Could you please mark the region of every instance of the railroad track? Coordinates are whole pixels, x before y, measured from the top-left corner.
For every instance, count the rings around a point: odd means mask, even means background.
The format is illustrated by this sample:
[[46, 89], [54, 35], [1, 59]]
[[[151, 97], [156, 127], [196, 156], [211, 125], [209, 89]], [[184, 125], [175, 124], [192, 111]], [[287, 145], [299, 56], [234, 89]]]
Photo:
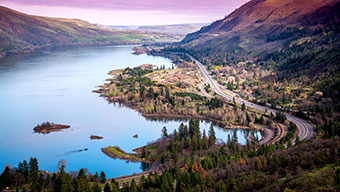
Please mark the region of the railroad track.
[[283, 127], [278, 123], [277, 122], [273, 122], [277, 127], [278, 132], [273, 139], [269, 142], [267, 143], [269, 144], [273, 144], [277, 142], [284, 136], [285, 132]]

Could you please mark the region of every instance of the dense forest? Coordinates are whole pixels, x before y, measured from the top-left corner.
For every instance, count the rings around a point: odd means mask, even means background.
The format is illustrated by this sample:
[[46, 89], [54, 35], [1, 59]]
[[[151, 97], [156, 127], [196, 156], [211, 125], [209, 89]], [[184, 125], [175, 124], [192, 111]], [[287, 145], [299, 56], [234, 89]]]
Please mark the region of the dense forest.
[[[158, 141], [157, 154], [161, 160], [161, 173], [152, 173], [147, 176], [143, 176], [138, 179], [123, 183], [115, 181], [115, 179], [107, 179], [104, 172], [92, 174], [83, 169], [76, 172], [66, 173], [62, 164], [56, 173], [50, 173], [39, 170], [37, 158], [31, 158], [29, 162], [25, 161], [19, 163], [18, 167], [12, 168], [6, 165], [0, 177], [0, 190], [6, 189], [28, 191], [100, 191], [111, 192], [122, 191], [126, 192], [149, 191], [246, 191], [310, 191], [316, 189], [320, 191], [335, 191], [340, 189], [340, 142], [339, 137], [326, 135], [322, 138], [309, 141], [296, 141], [295, 145], [286, 147], [282, 144], [257, 146], [252, 140], [243, 146], [237, 143], [237, 135], [228, 138], [226, 142], [217, 141], [212, 126], [207, 134], [200, 131], [198, 120], [191, 120], [188, 125], [181, 124], [172, 134], [168, 134], [166, 128], [162, 128], [162, 138]], [[151, 153], [143, 149], [146, 156]]]

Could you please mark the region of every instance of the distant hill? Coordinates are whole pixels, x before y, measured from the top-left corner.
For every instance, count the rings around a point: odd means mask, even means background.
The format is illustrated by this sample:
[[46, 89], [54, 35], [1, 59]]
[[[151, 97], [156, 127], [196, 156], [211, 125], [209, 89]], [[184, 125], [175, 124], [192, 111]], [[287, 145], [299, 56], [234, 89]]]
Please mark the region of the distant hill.
[[109, 26], [112, 28], [117, 29], [130, 30], [134, 30], [146, 32], [150, 32], [165, 33], [175, 34], [186, 35], [186, 34], [194, 32], [198, 30], [202, 27], [208, 25], [208, 23], [195, 23], [189, 24], [191, 23], [187, 24], [183, 24], [165, 25], [161, 25], [141, 26]]
[[0, 58], [10, 54], [29, 52], [37, 48], [67, 45], [88, 45], [111, 44], [134, 44], [139, 43], [180, 40], [181, 37], [173, 35], [165, 34], [148, 33], [136, 31], [125, 31], [102, 28], [91, 24], [85, 21], [74, 19], [68, 19], [32, 16], [0, 6]]

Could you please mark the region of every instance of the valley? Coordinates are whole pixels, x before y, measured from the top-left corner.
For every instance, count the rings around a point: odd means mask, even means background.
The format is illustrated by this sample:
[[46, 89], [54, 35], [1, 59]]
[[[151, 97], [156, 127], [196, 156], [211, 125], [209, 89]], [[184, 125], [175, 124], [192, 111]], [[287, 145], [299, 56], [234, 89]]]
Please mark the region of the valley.
[[[121, 20], [138, 24], [94, 24], [78, 19], [66, 19], [30, 15], [0, 6], [0, 120], [2, 124], [0, 131], [0, 166], [4, 167], [0, 175], [0, 191], [55, 191], [59, 192], [102, 191], [106, 192], [169, 191], [219, 192], [232, 191], [338, 191], [340, 187], [340, 86], [340, 17], [338, 0], [251, 0], [211, 23], [201, 19], [224, 8], [220, 4], [232, 6], [232, 2], [211, 1], [179, 4], [172, 2], [124, 2], [109, 4], [102, 2], [106, 9], [96, 9], [101, 5], [88, 2], [88, 7], [73, 9], [78, 11], [90, 8], [107, 15], [130, 14]], [[171, 24], [171, 18], [175, 20], [187, 16], [192, 23]], [[164, 25], [142, 25], [146, 22], [168, 18]], [[206, 9], [215, 4], [214, 10]]]

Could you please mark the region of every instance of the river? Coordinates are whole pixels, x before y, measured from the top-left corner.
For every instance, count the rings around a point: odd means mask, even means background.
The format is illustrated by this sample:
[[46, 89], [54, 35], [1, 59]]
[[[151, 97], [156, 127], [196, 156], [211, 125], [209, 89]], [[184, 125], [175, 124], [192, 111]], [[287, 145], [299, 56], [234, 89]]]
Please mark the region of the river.
[[[142, 146], [160, 137], [162, 127], [166, 126], [171, 133], [181, 122], [188, 123], [184, 121], [148, 121], [137, 112], [128, 108], [113, 104], [109, 104], [97, 94], [92, 92], [99, 85], [103, 84], [108, 77], [107, 73], [111, 70], [128, 67], [135, 67], [142, 64], [151, 63], [158, 66], [165, 65], [167, 69], [173, 65], [169, 59], [144, 55], [132, 55], [132, 46], [124, 46], [76, 47], [47, 49], [33, 54], [21, 56], [10, 56], [0, 61], [0, 169], [9, 164], [15, 168], [20, 162], [31, 157], [37, 157], [40, 170], [56, 171], [58, 161], [65, 160], [67, 171], [76, 171], [81, 168], [85, 168], [92, 173], [104, 171], [108, 177], [113, 177], [141, 172], [141, 164], [111, 159], [101, 152], [101, 147], [114, 146], [120, 146], [123, 150], [130, 151], [135, 148]], [[63, 131], [47, 134], [41, 134], [33, 133], [33, 127], [46, 121], [71, 125], [71, 128]], [[249, 130], [228, 130], [215, 127], [216, 137], [225, 140], [236, 131], [240, 143], [245, 144]], [[91, 134], [103, 136], [104, 140], [89, 140]], [[206, 122], [201, 122], [201, 129], [209, 129], [210, 124]], [[135, 133], [139, 135], [137, 139], [132, 137]], [[88, 151], [78, 151], [87, 147]], [[258, 131], [257, 136], [262, 137]]]

